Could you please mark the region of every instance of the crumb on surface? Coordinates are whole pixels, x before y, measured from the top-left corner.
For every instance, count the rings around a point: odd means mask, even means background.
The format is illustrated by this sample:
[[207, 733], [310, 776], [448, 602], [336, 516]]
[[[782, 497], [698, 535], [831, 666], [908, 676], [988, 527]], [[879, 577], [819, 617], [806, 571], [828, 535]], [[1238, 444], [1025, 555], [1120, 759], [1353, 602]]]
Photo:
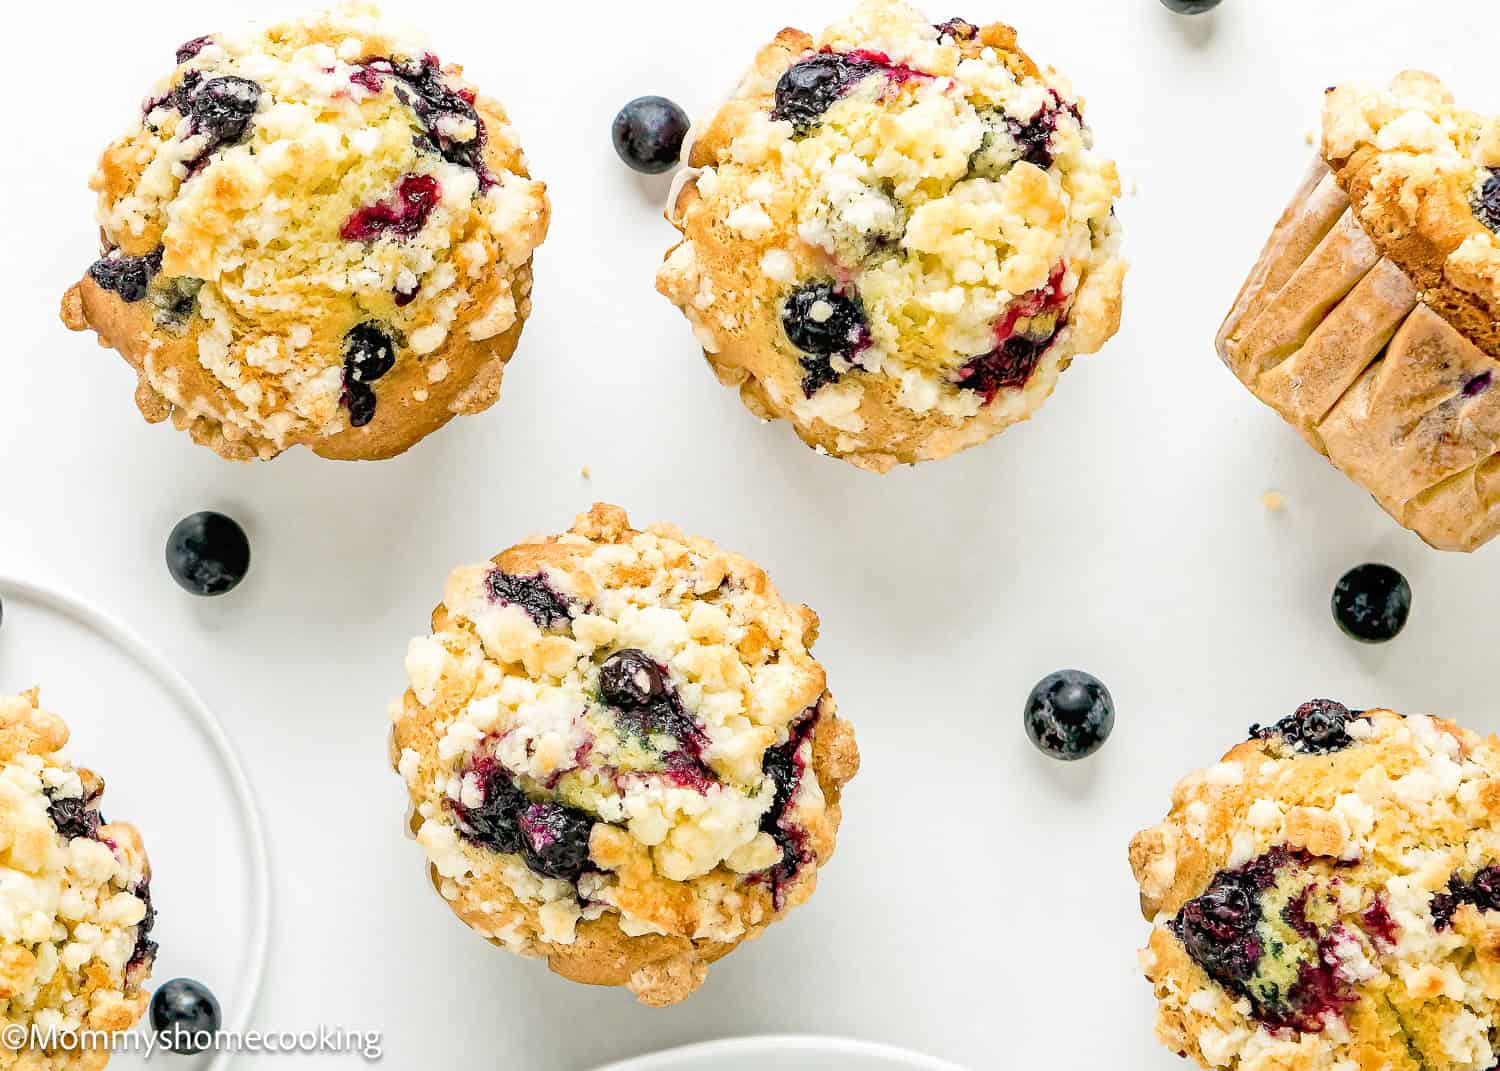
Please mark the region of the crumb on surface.
[[1282, 492], [1275, 490], [1268, 490], [1261, 497], [1262, 504], [1267, 511], [1275, 513], [1283, 511], [1286, 507], [1286, 497]]

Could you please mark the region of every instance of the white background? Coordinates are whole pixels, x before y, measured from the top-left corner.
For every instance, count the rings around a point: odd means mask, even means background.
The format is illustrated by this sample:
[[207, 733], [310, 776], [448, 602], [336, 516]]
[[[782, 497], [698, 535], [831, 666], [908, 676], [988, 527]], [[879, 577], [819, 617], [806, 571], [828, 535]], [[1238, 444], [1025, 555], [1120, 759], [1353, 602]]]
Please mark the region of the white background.
[[[1464, 559], [1432, 552], [1402, 531], [1233, 381], [1211, 351], [1215, 328], [1303, 167], [1324, 86], [1419, 65], [1441, 72], [1472, 107], [1495, 110], [1492, 10], [1476, 0], [1228, 0], [1215, 17], [1178, 19], [1148, 0], [969, 0], [969, 20], [1009, 19], [1033, 54], [1072, 75], [1099, 140], [1139, 192], [1120, 204], [1131, 261], [1124, 329], [1103, 354], [1078, 362], [1037, 420], [959, 458], [878, 479], [806, 451], [785, 426], [760, 426], [712, 378], [679, 314], [653, 292], [654, 267], [674, 236], [659, 214], [665, 181], [640, 180], [615, 162], [607, 131], [615, 109], [634, 94], [665, 93], [697, 114], [715, 103], [760, 44], [786, 23], [815, 29], [845, 10], [843, 0], [673, 0], [392, 4], [425, 22], [439, 51], [506, 103], [554, 202], [553, 235], [536, 260], [536, 311], [494, 411], [458, 422], [396, 462], [352, 467], [298, 454], [254, 467], [228, 463], [136, 415], [125, 363], [57, 323], [57, 300], [95, 255], [89, 170], [183, 40], [267, 12], [259, 1], [26, 3], [11, 15], [9, 146], [0, 163], [5, 242], [0, 279], [9, 334], [0, 364], [0, 570], [80, 590], [146, 633], [201, 690], [239, 744], [269, 821], [276, 899], [271, 971], [256, 1023], [275, 1030], [329, 1024], [385, 1031], [392, 1068], [470, 1066], [572, 1071], [670, 1044], [763, 1030], [839, 1033], [901, 1044], [976, 1067], [1179, 1067], [1149, 1036], [1153, 1003], [1132, 956], [1145, 931], [1124, 857], [1129, 834], [1163, 814], [1172, 780], [1313, 695], [1453, 715], [1487, 730], [1500, 727], [1487, 686], [1497, 644], [1497, 549]], [[670, 519], [757, 558], [789, 597], [814, 605], [825, 623], [819, 653], [865, 753], [836, 856], [810, 904], [714, 969], [704, 990], [676, 1010], [646, 1011], [623, 993], [575, 987], [468, 934], [428, 888], [420, 849], [402, 838], [404, 790], [385, 762], [386, 703], [403, 688], [402, 658], [455, 564], [483, 559], [528, 533], [559, 528], [596, 498], [625, 504], [639, 523]], [[1020, 706], [1038, 677], [1068, 665], [1101, 675], [1119, 701], [1118, 731], [1095, 761], [1066, 768], [1035, 754], [1021, 731]], [[238, 516], [254, 540], [254, 571], [238, 593], [211, 603], [181, 594], [162, 567], [163, 539], [180, 515], [211, 506]], [[1344, 640], [1327, 613], [1328, 592], [1343, 569], [1373, 557], [1402, 567], [1417, 592], [1413, 624], [1396, 644], [1374, 651]], [[174, 740], [161, 740], [162, 767], [120, 770], [75, 741], [120, 790], [171, 792]], [[1287, 512], [1268, 515], [1259, 498], [1272, 487], [1288, 495]], [[165, 948], [160, 977], [194, 957]]]

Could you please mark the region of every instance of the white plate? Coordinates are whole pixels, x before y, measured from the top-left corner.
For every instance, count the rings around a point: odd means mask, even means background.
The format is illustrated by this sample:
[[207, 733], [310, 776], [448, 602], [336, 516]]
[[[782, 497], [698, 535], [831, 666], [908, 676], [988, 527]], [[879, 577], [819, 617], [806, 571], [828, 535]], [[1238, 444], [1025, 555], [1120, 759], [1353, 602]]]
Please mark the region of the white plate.
[[764, 1071], [771, 1066], [780, 1071], [964, 1071], [957, 1065], [882, 1045], [852, 1040], [806, 1036], [764, 1036], [721, 1041], [675, 1049], [612, 1065], [598, 1071]]
[[[4, 611], [0, 629], [0, 692], [11, 694], [39, 685], [44, 706], [62, 716], [72, 731], [67, 751], [76, 763], [93, 769], [105, 779], [104, 814], [135, 824], [142, 831], [152, 868], [152, 898], [159, 915], [152, 936], [161, 945], [153, 974], [155, 984], [182, 975], [208, 984], [222, 1004], [225, 1030], [245, 1029], [259, 990], [267, 952], [270, 907], [268, 856], [259, 814], [235, 751], [222, 728], [185, 679], [127, 626], [71, 595], [0, 575]], [[218, 1071], [229, 1066], [231, 1054], [172, 1059], [177, 1071]], [[143, 1055], [121, 1054], [110, 1068], [147, 1067]]]

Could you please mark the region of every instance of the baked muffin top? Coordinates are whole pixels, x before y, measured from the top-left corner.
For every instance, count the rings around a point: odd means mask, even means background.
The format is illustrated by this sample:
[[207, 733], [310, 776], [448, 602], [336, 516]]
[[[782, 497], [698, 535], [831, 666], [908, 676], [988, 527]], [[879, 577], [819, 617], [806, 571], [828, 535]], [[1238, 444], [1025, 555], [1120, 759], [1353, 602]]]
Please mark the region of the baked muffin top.
[[1123, 274], [1113, 203], [1120, 189], [1114, 164], [1094, 152], [1080, 103], [1063, 77], [1032, 62], [1006, 25], [979, 27], [957, 19], [936, 27], [902, 0], [864, 0], [852, 16], [817, 37], [786, 29], [762, 52], [731, 98], [699, 131], [689, 154], [690, 168], [668, 211], [685, 238], [666, 258], [657, 284], [688, 316], [712, 364], [757, 413], [790, 419], [807, 442], [870, 469], [947, 456], [1030, 414], [1047, 396], [1072, 355], [1097, 350], [1117, 330]]
[[598, 505], [564, 535], [515, 546], [488, 563], [454, 571], [429, 635], [413, 640], [406, 661], [411, 687], [394, 711], [393, 758], [411, 793], [413, 830], [430, 857], [441, 892], [470, 924], [517, 951], [547, 956], [561, 973], [587, 981], [627, 984], [647, 1003], [672, 1003], [698, 986], [707, 964], [811, 894], [817, 867], [831, 855], [839, 819], [839, 790], [858, 764], [851, 730], [836, 717], [823, 670], [810, 652], [818, 621], [809, 609], [786, 604], [754, 563], [668, 526], [632, 531], [623, 510]]
[[[69, 730], [59, 717], [40, 708], [35, 690], [16, 696], [0, 696], [0, 1017], [5, 1024], [64, 1032], [127, 1030], [141, 1017], [149, 999], [142, 986], [149, 976], [157, 945], [148, 938], [154, 919], [149, 890], [150, 870], [140, 836], [131, 825], [106, 822], [98, 811], [104, 784], [92, 771], [74, 767], [64, 752]], [[61, 1049], [46, 1053], [27, 1050], [18, 1066], [60, 1071], [104, 1066], [107, 1052]]]
[[1423, 299], [1491, 357], [1500, 357], [1500, 168], [1500, 121], [1458, 107], [1446, 86], [1432, 74], [1406, 70], [1385, 87], [1356, 84], [1329, 89], [1325, 102], [1323, 156], [1352, 200], [1359, 221], [1383, 253], [1412, 277]]
[[456, 66], [441, 64], [418, 35], [389, 27], [372, 7], [357, 3], [249, 30], [195, 39], [177, 50], [177, 66], [153, 88], [132, 128], [105, 151], [93, 180], [106, 255], [91, 268], [84, 286], [107, 292], [151, 341], [140, 362], [145, 383], [173, 405], [220, 425], [233, 455], [266, 457], [301, 442], [334, 456], [385, 446], [391, 422], [431, 423], [407, 412], [430, 404], [472, 408], [453, 388], [496, 392], [499, 376], [488, 351], [524, 316], [531, 254], [545, 234], [549, 210], [543, 185], [530, 179], [519, 144], [500, 105], [477, 94]]
[[1322, 700], [1271, 726], [1260, 728], [1216, 765], [1189, 776], [1175, 787], [1169, 818], [1133, 839], [1130, 856], [1153, 932], [1141, 960], [1161, 1002], [1157, 1029], [1166, 1044], [1210, 1067], [1288, 1071], [1489, 1071], [1500, 1057], [1495, 1031], [1500, 999], [1500, 743], [1440, 719], [1382, 711], [1355, 712]]

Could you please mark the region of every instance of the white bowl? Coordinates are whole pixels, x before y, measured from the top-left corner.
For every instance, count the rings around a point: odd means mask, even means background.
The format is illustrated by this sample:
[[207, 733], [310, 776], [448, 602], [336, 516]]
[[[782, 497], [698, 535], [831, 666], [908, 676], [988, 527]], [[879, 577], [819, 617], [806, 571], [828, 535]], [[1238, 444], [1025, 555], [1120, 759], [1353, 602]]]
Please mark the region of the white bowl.
[[766, 1071], [769, 1067], [779, 1071], [964, 1071], [956, 1065], [933, 1058], [869, 1042], [812, 1036], [769, 1035], [719, 1041], [679, 1048], [611, 1065], [598, 1071]]

